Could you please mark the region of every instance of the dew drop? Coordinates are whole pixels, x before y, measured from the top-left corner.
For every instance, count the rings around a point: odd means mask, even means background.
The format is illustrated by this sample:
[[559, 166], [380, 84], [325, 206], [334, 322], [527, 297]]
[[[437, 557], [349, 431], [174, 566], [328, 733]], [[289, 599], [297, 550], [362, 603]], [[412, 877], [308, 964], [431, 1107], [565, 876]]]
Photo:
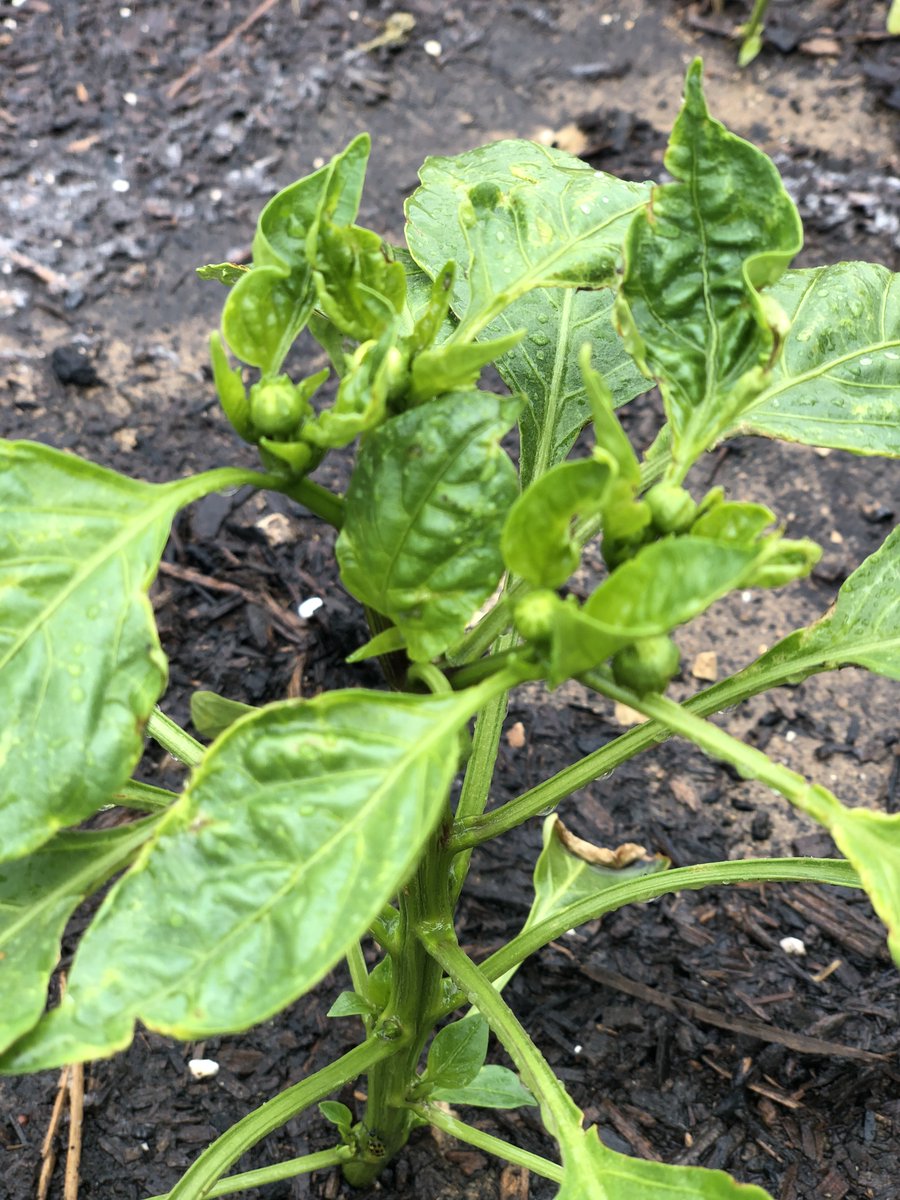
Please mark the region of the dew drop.
[[546, 357], [545, 351], [541, 350], [536, 352], [536, 357], [538, 361], [544, 361]]
[[871, 365], [872, 361], [871, 357], [865, 356], [860, 358], [859, 362], [861, 366], [867, 366]]
[[75, 704], [83, 703], [86, 697], [83, 689], [79, 686], [73, 686], [70, 691], [70, 701]]
[[299, 807], [299, 815], [302, 817], [308, 817], [312, 816], [315, 810], [314, 805], [308, 803]]

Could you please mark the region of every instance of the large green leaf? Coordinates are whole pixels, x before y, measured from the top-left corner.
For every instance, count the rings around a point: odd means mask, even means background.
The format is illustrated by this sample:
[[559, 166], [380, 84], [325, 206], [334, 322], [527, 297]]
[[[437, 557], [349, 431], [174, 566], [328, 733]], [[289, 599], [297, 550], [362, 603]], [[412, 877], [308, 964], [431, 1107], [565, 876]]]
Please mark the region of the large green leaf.
[[354, 690], [272, 705], [237, 722], [211, 747], [181, 800], [162, 820], [157, 837], [110, 893], [78, 949], [64, 1001], [0, 1060], [0, 1071], [16, 1073], [109, 1054], [129, 1043], [135, 1019], [181, 1040], [243, 1029], [269, 1017], [315, 984], [340, 958], [402, 884], [441, 812], [458, 762], [458, 731], [497, 686], [442, 696], [410, 696]]
[[684, 105], [673, 130], [665, 162], [675, 182], [655, 188], [650, 205], [632, 221], [625, 243], [625, 269], [615, 310], [627, 347], [644, 371], [659, 381], [672, 431], [675, 463], [679, 476], [733, 422], [768, 382], [767, 370], [776, 353], [786, 322], [780, 308], [758, 290], [777, 281], [803, 242], [799, 216], [771, 161], [752, 145], [733, 135], [709, 116], [702, 90], [702, 67], [697, 60], [687, 74]]
[[743, 412], [729, 432], [757, 434], [871, 455], [900, 456], [900, 276], [877, 264], [853, 262], [805, 270], [788, 271], [770, 292], [793, 321], [782, 353], [762, 391]]
[[510, 390], [524, 394], [527, 402], [520, 419], [521, 440], [520, 467], [523, 486], [566, 457], [592, 412], [578, 360], [579, 348], [586, 342], [591, 343], [594, 365], [610, 389], [617, 408], [653, 386], [637, 368], [612, 324], [613, 295], [611, 291], [538, 289], [517, 300], [488, 327], [483, 336], [500, 337], [505, 330], [526, 330], [526, 336], [516, 347], [497, 361], [496, 367]]
[[882, 546], [861, 564], [848, 578], [840, 589], [834, 608], [811, 626], [794, 631], [737, 674], [704, 693], [711, 702], [720, 694], [723, 706], [784, 683], [797, 684], [812, 674], [849, 665], [861, 666], [891, 678], [900, 679], [900, 528], [896, 528]]
[[451, 304], [461, 324], [455, 338], [497, 339], [524, 329], [526, 337], [496, 363], [510, 390], [522, 393], [528, 401], [521, 418], [521, 472], [524, 485], [565, 456], [591, 413], [576, 358], [584, 341], [594, 342], [597, 365], [621, 405], [650, 387], [624, 350], [610, 320], [612, 293], [570, 290], [603, 288], [612, 282], [628, 222], [648, 197], [648, 186], [617, 180], [562, 152], [519, 141], [499, 142], [452, 158], [428, 158], [420, 174], [422, 185], [407, 202], [407, 238], [412, 257], [434, 279], [450, 257], [458, 263]]
[[141, 845], [151, 836], [158, 818], [151, 818], [109, 830], [64, 831], [32, 854], [12, 862], [0, 863], [0, 1052], [38, 1022], [45, 1007], [49, 979], [59, 957], [60, 941], [67, 921], [80, 902], [130, 862]]
[[512, 140], [499, 142], [450, 158], [427, 158], [420, 172], [421, 185], [406, 203], [407, 241], [413, 257], [433, 279], [449, 258], [458, 263], [451, 304], [461, 323], [456, 336], [468, 339], [480, 333], [515, 300], [534, 289], [547, 287], [596, 288], [609, 285], [613, 280], [628, 219], [647, 201], [648, 186], [625, 182], [597, 171], [570, 155], [529, 142]]
[[770, 1194], [756, 1185], [741, 1185], [723, 1171], [640, 1160], [614, 1151], [601, 1144], [596, 1125], [584, 1131], [570, 1132], [562, 1146], [564, 1171], [563, 1185], [557, 1195], [557, 1200], [682, 1200], [771, 1200]]
[[128, 778], [142, 751], [142, 728], [165, 684], [166, 668], [147, 594], [177, 508], [217, 487], [254, 478], [244, 471], [220, 471], [161, 486], [128, 479], [71, 455], [26, 442], [0, 444], [0, 714], [0, 860], [23, 855], [49, 839], [61, 827], [74, 824], [99, 808]]
[[392, 619], [405, 636], [409, 654], [414, 661], [430, 660], [456, 641], [478, 606], [492, 593], [504, 569], [499, 545], [504, 516], [518, 493], [514, 466], [497, 441], [515, 420], [520, 401], [479, 391], [451, 393], [392, 419], [372, 433], [363, 446], [346, 497], [344, 523], [336, 548], [344, 584], [359, 600]]
[[232, 351], [247, 363], [260, 368], [264, 374], [277, 374], [294, 340], [313, 311], [316, 295], [307, 254], [307, 239], [322, 213], [338, 224], [348, 224], [356, 217], [370, 146], [369, 135], [360, 135], [339, 155], [321, 169], [282, 190], [262, 209], [253, 242], [253, 267], [238, 279], [223, 306], [222, 332]]

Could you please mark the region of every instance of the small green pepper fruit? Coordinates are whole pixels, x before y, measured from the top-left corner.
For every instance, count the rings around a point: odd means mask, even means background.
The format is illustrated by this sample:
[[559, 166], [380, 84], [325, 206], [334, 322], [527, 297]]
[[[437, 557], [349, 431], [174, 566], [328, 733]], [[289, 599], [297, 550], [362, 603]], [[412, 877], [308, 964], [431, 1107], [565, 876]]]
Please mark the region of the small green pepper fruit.
[[558, 609], [561, 602], [556, 593], [548, 589], [539, 589], [524, 596], [514, 606], [514, 621], [519, 634], [527, 641], [540, 645], [546, 645], [551, 639]]
[[660, 635], [637, 641], [617, 652], [612, 659], [612, 669], [615, 680], [620, 686], [626, 687], [641, 695], [650, 692], [663, 692], [679, 669], [680, 653], [676, 645], [668, 635]]
[[651, 511], [654, 528], [661, 535], [686, 532], [697, 515], [697, 505], [687, 490], [680, 486], [663, 483], [658, 483], [647, 492], [645, 499]]
[[251, 387], [249, 400], [251, 421], [258, 434], [271, 437], [277, 437], [296, 432], [310, 411], [310, 406], [301, 393], [287, 375], [280, 375], [274, 378], [262, 379]]

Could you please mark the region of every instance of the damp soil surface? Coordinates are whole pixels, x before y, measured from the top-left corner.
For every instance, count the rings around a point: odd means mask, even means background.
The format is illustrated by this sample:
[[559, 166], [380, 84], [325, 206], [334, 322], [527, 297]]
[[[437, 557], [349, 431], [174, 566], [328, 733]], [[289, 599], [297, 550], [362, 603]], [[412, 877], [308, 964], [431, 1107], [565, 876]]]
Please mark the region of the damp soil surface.
[[[887, 4], [848, 0], [772, 3], [765, 49], [746, 71], [736, 69], [734, 32], [750, 3], [689, 4], [668, 0], [406, 1], [407, 33], [390, 37], [392, 5], [364, 0], [132, 1], [16, 0], [0, 4], [0, 193], [6, 216], [0, 231], [0, 434], [42, 440], [154, 481], [250, 458], [217, 411], [204, 349], [223, 294], [195, 278], [195, 264], [247, 258], [255, 216], [265, 199], [368, 128], [375, 144], [361, 221], [399, 240], [403, 206], [426, 153], [455, 153], [502, 136], [540, 137], [632, 179], [657, 178], [686, 63], [703, 54], [712, 111], [774, 156], [807, 224], [802, 266], [859, 257], [900, 269], [900, 44], [883, 36]], [[833, 889], [760, 886], [687, 893], [621, 912], [569, 935], [524, 966], [508, 989], [511, 1003], [609, 1146], [645, 1157], [724, 1168], [782, 1200], [894, 1200], [900, 1193], [900, 1087], [897, 973], [866, 897]], [[189, 694], [201, 686], [253, 703], [345, 686], [386, 686], [375, 668], [343, 661], [367, 636], [362, 614], [337, 581], [329, 528], [287, 502], [242, 491], [201, 501], [178, 517], [152, 598], [171, 669], [165, 710], [187, 723]], [[337, 970], [313, 993], [254, 1031], [186, 1046], [140, 1030], [127, 1052], [86, 1067], [80, 1198], [133, 1200], [167, 1191], [206, 1144], [253, 1107], [354, 1044], [355, 1022], [324, 1017], [345, 976]], [[742, 595], [683, 632], [679, 698], [699, 688], [713, 656], [720, 676], [827, 609], [845, 576], [882, 542], [900, 502], [896, 469], [880, 461], [748, 439], [722, 448], [697, 467], [696, 483], [772, 504], [793, 535], [814, 536], [826, 550], [812, 577], [786, 592]], [[680, 864], [754, 855], [834, 855], [828, 836], [773, 795], [674, 740], [567, 798], [559, 811], [576, 833], [609, 846], [634, 840]], [[754, 700], [726, 717], [728, 728], [856, 803], [899, 810], [895, 699], [881, 679], [847, 670]], [[574, 684], [551, 694], [537, 687], [513, 694], [492, 802], [516, 795], [617, 735], [627, 718]], [[543, 1200], [555, 1186], [422, 1130], [369, 1194], [400, 1200]], [[462, 944], [481, 957], [509, 938], [524, 918], [541, 826], [537, 821], [476, 853], [459, 923]], [[0, 1083], [0, 1199], [33, 1198], [58, 1078], [49, 1073]], [[315, 1113], [290, 1122], [239, 1163], [248, 1169], [329, 1145], [325, 1122]], [[552, 1154], [533, 1110], [467, 1117], [522, 1146]], [[332, 1171], [275, 1184], [250, 1195], [277, 1200], [351, 1195]], [[630, 434], [645, 446], [660, 418], [652, 396], [625, 412]], [[174, 762], [148, 747], [145, 776], [177, 787]], [[185, 1064], [199, 1056], [221, 1064], [215, 1080], [192, 1082]], [[80, 913], [66, 939], [64, 966], [90, 914]], [[779, 943], [788, 935], [804, 942], [805, 957], [788, 957]], [[292, 364], [308, 374], [318, 363], [307, 345]], [[597, 563], [590, 558], [574, 589], [588, 590]], [[312, 596], [325, 603], [307, 620], [296, 609]], [[321, 478], [338, 485], [347, 467], [338, 460]], [[47, 1195], [63, 1196], [62, 1160]]]

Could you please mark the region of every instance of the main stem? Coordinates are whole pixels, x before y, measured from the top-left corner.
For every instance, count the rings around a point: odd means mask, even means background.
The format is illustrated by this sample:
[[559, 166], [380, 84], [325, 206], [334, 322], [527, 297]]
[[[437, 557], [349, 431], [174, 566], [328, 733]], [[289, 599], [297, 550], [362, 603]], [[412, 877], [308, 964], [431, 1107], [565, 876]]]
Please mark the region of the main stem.
[[368, 1095], [362, 1126], [358, 1133], [359, 1150], [354, 1160], [344, 1166], [344, 1176], [352, 1186], [362, 1187], [371, 1184], [391, 1158], [404, 1146], [416, 1120], [407, 1102], [422, 1051], [442, 1012], [442, 968], [421, 944], [422, 930], [453, 929], [450, 878], [451, 857], [446, 847], [450, 818], [449, 809], [444, 820], [426, 847], [416, 873], [405, 886], [399, 898], [399, 925], [393, 951], [389, 951], [392, 965], [392, 994], [379, 1023], [394, 1023], [402, 1033], [402, 1043], [394, 1055], [374, 1065], [368, 1075]]

